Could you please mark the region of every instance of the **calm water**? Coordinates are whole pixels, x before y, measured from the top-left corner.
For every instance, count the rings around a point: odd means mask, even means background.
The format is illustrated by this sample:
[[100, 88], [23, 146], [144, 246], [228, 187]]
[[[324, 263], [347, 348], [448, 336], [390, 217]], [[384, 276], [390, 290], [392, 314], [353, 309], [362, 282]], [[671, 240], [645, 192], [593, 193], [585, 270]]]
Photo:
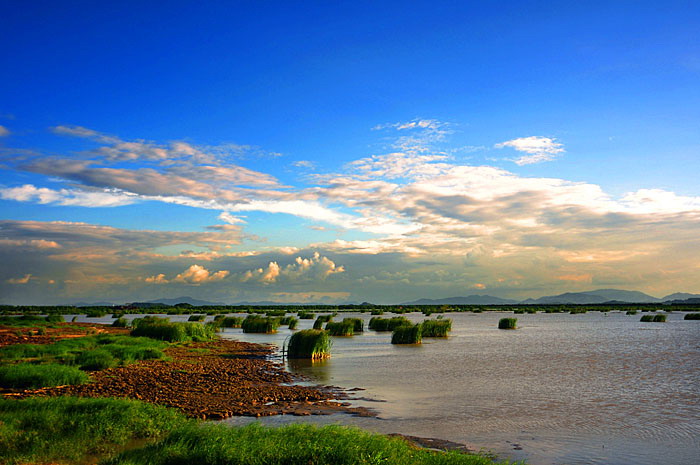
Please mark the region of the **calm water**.
[[[465, 313], [445, 315], [453, 320], [453, 331], [447, 340], [427, 339], [422, 346], [391, 346], [389, 333], [368, 332], [351, 338], [334, 338], [333, 357], [322, 364], [287, 365], [290, 370], [308, 375], [316, 383], [363, 389], [358, 395], [382, 402], [357, 402], [377, 410], [379, 419], [337, 415], [311, 418], [275, 417], [263, 420], [275, 424], [300, 421], [347, 423], [380, 432], [392, 432], [447, 439], [491, 450], [503, 458], [525, 459], [532, 465], [567, 464], [700, 464], [700, 321], [683, 321], [681, 313], [668, 314], [668, 323], [640, 323], [640, 314], [631, 317], [615, 311], [607, 315], [594, 312], [580, 315], [556, 314], [518, 315], [518, 331], [500, 331], [495, 326], [504, 313]], [[224, 338], [281, 345], [291, 332], [285, 329], [274, 335], [243, 334], [239, 328], [224, 331]], [[311, 326], [312, 320], [301, 320], [300, 330]], [[423, 315], [410, 313], [409, 318], [421, 322]], [[368, 322], [370, 315], [354, 314], [346, 316], [359, 316]]]

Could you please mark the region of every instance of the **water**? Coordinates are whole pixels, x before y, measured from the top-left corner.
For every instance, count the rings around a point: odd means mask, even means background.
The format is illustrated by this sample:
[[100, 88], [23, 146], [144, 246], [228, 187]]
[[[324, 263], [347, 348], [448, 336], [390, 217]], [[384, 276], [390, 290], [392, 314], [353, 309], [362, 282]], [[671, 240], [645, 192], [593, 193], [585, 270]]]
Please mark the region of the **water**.
[[[406, 434], [446, 439], [490, 450], [509, 460], [525, 459], [532, 465], [569, 464], [649, 465], [663, 464], [700, 464], [700, 321], [682, 321], [683, 313], [669, 314], [667, 323], [639, 323], [640, 314], [631, 317], [622, 313], [550, 314], [518, 315], [518, 331], [497, 330], [497, 320], [509, 313], [475, 313], [446, 314], [453, 322], [453, 330], [448, 340], [426, 339], [422, 346], [397, 346], [390, 344], [390, 333], [369, 332], [350, 338], [334, 338], [333, 357], [324, 363], [288, 363], [289, 370], [309, 376], [315, 383], [366, 389], [357, 395], [383, 402], [357, 402], [376, 410], [380, 418], [363, 418], [340, 415], [316, 417], [273, 417], [262, 420], [274, 424], [302, 421], [351, 424], [378, 432]], [[291, 332], [284, 328], [276, 335], [243, 334], [240, 329], [226, 329], [222, 336], [245, 341], [282, 345]], [[314, 321], [301, 319], [299, 329], [309, 328]], [[412, 321], [422, 321], [422, 314], [409, 314]], [[341, 314], [362, 317], [367, 323], [369, 314]], [[170, 318], [182, 322], [188, 317], [178, 316]], [[231, 423], [243, 423], [247, 419], [233, 419]], [[78, 321], [99, 321], [80, 317]]]

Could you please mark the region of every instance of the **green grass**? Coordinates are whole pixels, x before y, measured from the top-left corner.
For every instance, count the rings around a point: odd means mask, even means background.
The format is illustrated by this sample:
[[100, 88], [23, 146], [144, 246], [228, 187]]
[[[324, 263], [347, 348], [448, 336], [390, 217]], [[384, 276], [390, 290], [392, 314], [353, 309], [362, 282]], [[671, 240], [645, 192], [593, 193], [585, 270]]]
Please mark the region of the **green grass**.
[[190, 315], [188, 319], [188, 322], [201, 322], [205, 320], [206, 315], [202, 314], [192, 314], [194, 315]]
[[325, 328], [331, 336], [354, 336], [354, 326], [355, 326], [353, 322], [327, 322]]
[[300, 310], [297, 314], [298, 318], [301, 319], [313, 319], [315, 318], [315, 314], [311, 312], [301, 311]]
[[583, 308], [573, 308], [568, 312], [571, 314], [583, 314], [587, 313], [587, 309]]
[[21, 327], [37, 327], [42, 326], [57, 327], [56, 323], [65, 321], [61, 315], [51, 315], [44, 317], [33, 315], [23, 315], [21, 316], [0, 316], [0, 326]]
[[313, 329], [321, 329], [323, 328], [323, 324], [331, 321], [333, 317], [332, 313], [327, 315], [319, 315], [314, 322], [313, 327]]
[[126, 399], [98, 399], [63, 397], [48, 398], [8, 399], [0, 398], [0, 463], [11, 465], [35, 463], [96, 463], [94, 459], [87, 462], [87, 458], [96, 454], [105, 454], [136, 439], [160, 437], [171, 430], [190, 422], [183, 415], [174, 410]]
[[292, 465], [299, 464], [322, 465], [488, 465], [493, 463], [489, 458], [455, 452], [439, 452], [417, 449], [401, 439], [368, 432], [355, 428], [336, 425], [320, 427], [300, 424], [276, 428], [265, 427], [258, 424], [252, 424], [244, 427], [234, 428], [222, 425], [188, 426], [179, 429], [157, 443], [137, 450], [127, 451], [105, 462], [104, 465], [183, 465], [187, 464], [210, 465]]
[[379, 331], [393, 331], [397, 327], [404, 325], [409, 325], [412, 323], [405, 317], [401, 316], [401, 317], [384, 318], [376, 317], [371, 318], [368, 326], [370, 330]]
[[298, 324], [298, 319], [292, 316], [286, 316], [279, 319], [279, 321], [280, 325], [289, 327], [289, 329], [295, 329]]
[[642, 322], [666, 322], [667, 316], [666, 314], [651, 314], [649, 315], [643, 315], [640, 320]]
[[0, 386], [4, 388], [21, 389], [30, 389], [55, 386], [81, 384], [89, 381], [88, 375], [76, 367], [57, 364], [42, 364], [20, 363], [18, 364], [0, 366]]
[[244, 333], [264, 333], [268, 334], [275, 333], [279, 325], [279, 318], [262, 317], [254, 315], [250, 315], [244, 319], [241, 326]]
[[217, 320], [216, 320], [218, 324], [222, 327], [231, 328], [240, 328], [244, 320], [244, 317], [229, 317], [223, 316]]
[[452, 322], [450, 319], [430, 320], [431, 319], [423, 321], [421, 324], [422, 328], [422, 337], [447, 337], [452, 328]]
[[131, 336], [144, 337], [172, 342], [208, 341], [214, 339], [216, 335], [216, 328], [212, 325], [205, 325], [197, 323], [190, 323], [170, 322], [164, 319], [154, 319], [148, 320], [144, 319], [139, 321], [131, 332]]
[[516, 323], [517, 325], [517, 318], [501, 318], [499, 321], [498, 325], [498, 329], [506, 329], [508, 330], [517, 328]]
[[637, 310], [628, 310], [627, 312], [626, 310], [626, 315], [636, 315], [638, 313]]
[[360, 333], [364, 332], [364, 323], [362, 319], [360, 318], [344, 318], [342, 323], [346, 323], [350, 322], [354, 325], [353, 329], [355, 333]]
[[700, 313], [689, 313], [684, 316], [684, 320], [700, 320]]
[[422, 324], [417, 324], [415, 325], [404, 325], [394, 328], [391, 341], [392, 344], [420, 344], [422, 341]]
[[113, 321], [111, 326], [116, 327], [124, 327], [124, 328], [129, 326], [129, 323], [127, 319], [123, 317], [120, 317]]
[[375, 309], [370, 311], [370, 314], [374, 316], [379, 316], [384, 314], [384, 311], [382, 310]]
[[288, 346], [288, 358], [302, 358], [315, 360], [329, 358], [331, 351], [331, 342], [327, 331], [309, 329], [296, 332], [290, 338]]

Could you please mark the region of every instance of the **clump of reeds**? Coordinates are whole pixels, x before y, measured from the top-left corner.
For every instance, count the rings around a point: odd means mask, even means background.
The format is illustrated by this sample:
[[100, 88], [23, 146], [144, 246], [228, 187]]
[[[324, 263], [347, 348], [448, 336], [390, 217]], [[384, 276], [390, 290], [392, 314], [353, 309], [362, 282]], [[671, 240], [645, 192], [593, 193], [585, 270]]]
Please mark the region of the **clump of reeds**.
[[666, 314], [656, 314], [655, 316], [654, 314], [653, 322], [666, 322], [667, 316]]
[[266, 311], [265, 314], [268, 317], [283, 317], [286, 315], [286, 311], [282, 310], [269, 310], [271, 311]]
[[684, 320], [700, 320], [700, 313], [689, 313], [684, 316]]
[[401, 316], [401, 317], [384, 318], [376, 317], [371, 318], [368, 325], [369, 329], [376, 331], [393, 331], [396, 327], [404, 325], [409, 325], [412, 323], [405, 317]]
[[188, 319], [189, 322], [200, 322], [205, 320], [206, 315], [202, 314], [192, 314], [194, 315], [190, 315]]
[[50, 314], [52, 315], [48, 315], [45, 317], [45, 321], [49, 323], [61, 323], [65, 322], [65, 318], [61, 315], [57, 314]]
[[640, 322], [653, 322], [654, 320], [655, 315], [643, 315], [640, 320]]
[[452, 322], [450, 319], [430, 320], [430, 319], [422, 322], [421, 325], [422, 337], [447, 337], [452, 328]]
[[268, 334], [275, 333], [279, 325], [279, 319], [276, 318], [262, 317], [254, 315], [250, 315], [244, 319], [241, 325], [244, 333], [264, 333]]
[[524, 314], [525, 312], [525, 310], [523, 309], [514, 309], [513, 312], [515, 314]]
[[332, 314], [329, 314], [325, 315], [319, 315], [316, 319], [313, 326], [313, 329], [321, 329], [323, 328], [323, 324], [328, 322], [332, 320], [333, 315]]
[[587, 309], [583, 308], [573, 308], [568, 312], [571, 314], [583, 314], [587, 313]]
[[221, 327], [230, 328], [240, 328], [244, 320], [244, 317], [228, 317], [222, 315], [222, 318], [215, 320]]
[[638, 313], [637, 310], [631, 309], [633, 310], [628, 310], [626, 311], [626, 315], [636, 315]]
[[518, 318], [502, 318], [499, 320], [498, 327], [500, 329], [516, 329], [517, 319]]
[[370, 314], [374, 316], [379, 316], [384, 314], [384, 311], [380, 309], [373, 309], [375, 310], [371, 310]]
[[348, 322], [353, 324], [354, 325], [353, 329], [355, 333], [362, 333], [364, 330], [364, 323], [362, 319], [360, 318], [344, 318], [342, 323], [346, 323]]
[[301, 319], [313, 319], [315, 318], [315, 314], [311, 312], [303, 311], [299, 311], [297, 314], [298, 318]]
[[422, 324], [413, 325], [409, 324], [399, 326], [393, 329], [391, 343], [394, 344], [420, 344], [422, 341]]
[[344, 322], [327, 322], [325, 328], [331, 336], [354, 336], [354, 322]]
[[302, 358], [316, 360], [329, 358], [331, 354], [331, 341], [327, 331], [321, 330], [308, 329], [299, 331], [293, 334], [289, 341], [287, 354], [289, 358]]

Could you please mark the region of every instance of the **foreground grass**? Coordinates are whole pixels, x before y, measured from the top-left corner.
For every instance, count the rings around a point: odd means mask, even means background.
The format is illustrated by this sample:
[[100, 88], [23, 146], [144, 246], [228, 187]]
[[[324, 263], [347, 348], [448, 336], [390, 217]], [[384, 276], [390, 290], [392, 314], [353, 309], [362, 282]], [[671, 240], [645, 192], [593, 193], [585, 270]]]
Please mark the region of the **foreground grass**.
[[489, 459], [481, 456], [463, 454], [456, 452], [445, 453], [418, 449], [402, 440], [368, 432], [355, 428], [339, 426], [316, 427], [311, 425], [294, 425], [277, 428], [270, 428], [255, 424], [237, 428], [221, 425], [188, 425], [174, 432], [155, 444], [140, 449], [127, 451], [102, 463], [106, 465], [182, 465], [188, 464], [209, 465], [285, 465], [290, 464], [329, 465], [365, 465], [380, 464], [403, 465], [485, 465], [494, 463]]
[[160, 437], [170, 430], [188, 423], [187, 419], [177, 411], [140, 402], [122, 399], [95, 399], [64, 397], [53, 398], [0, 399], [0, 463], [9, 465], [33, 463], [63, 463], [81, 460], [91, 455], [108, 453], [118, 447], [137, 439]]

